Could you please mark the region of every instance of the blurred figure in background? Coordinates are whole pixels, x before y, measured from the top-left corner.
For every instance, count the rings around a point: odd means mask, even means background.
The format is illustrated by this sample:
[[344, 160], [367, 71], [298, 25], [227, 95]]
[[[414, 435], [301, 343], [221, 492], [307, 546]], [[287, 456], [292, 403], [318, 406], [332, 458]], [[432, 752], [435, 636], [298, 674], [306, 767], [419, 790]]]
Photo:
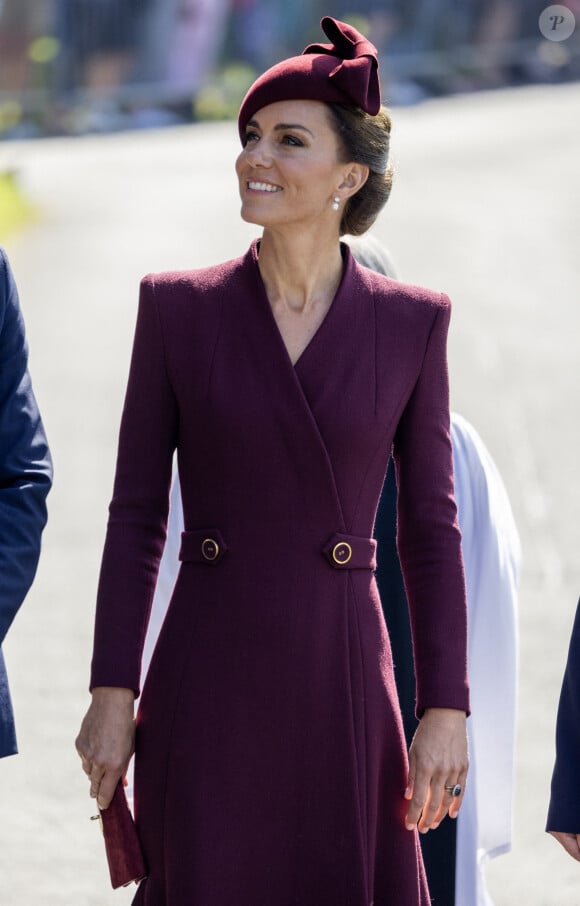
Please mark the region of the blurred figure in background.
[[80, 110], [77, 119], [78, 130], [106, 131], [133, 126], [144, 127], [191, 120], [195, 95], [213, 69], [223, 45], [230, 0], [129, 0], [122, 4], [106, 0], [58, 0], [57, 25], [61, 47], [59, 67], [62, 100]]
[[214, 68], [224, 44], [230, 0], [152, 0], [149, 11], [144, 20], [142, 40], [139, 55], [138, 80], [151, 87], [152, 101], [158, 96], [173, 110], [187, 119], [191, 119], [193, 99]]
[[24, 325], [14, 279], [5, 252], [0, 247], [0, 758], [17, 753], [15, 728], [7, 675], [1, 647], [12, 622], [33, 581], [39, 559], [42, 533], [47, 517], [46, 498], [52, 484], [52, 464], [45, 434], [32, 388], [27, 362], [28, 356]]
[[478, 87], [498, 87], [513, 82], [515, 63], [509, 52], [509, 45], [515, 41], [521, 33], [523, 10], [522, 0], [490, 0], [479, 12], [475, 19], [474, 27], [468, 37], [473, 42], [475, 51], [486, 55], [485, 63], [478, 75]]
[[[293, 0], [292, 4], [280, 0], [231, 0], [226, 56], [230, 59], [246, 61], [258, 70], [265, 68], [300, 44], [317, 39], [319, 22], [326, 10], [326, 5], [320, 0]], [[352, 15], [355, 10], [349, 5], [348, 13]]]
[[150, 0], [125, 0], [121, 3], [111, 0], [57, 0], [55, 13], [57, 30], [61, 48], [58, 63], [60, 102], [79, 111], [74, 131], [106, 131], [124, 127], [125, 121], [120, 111], [121, 89], [129, 80], [136, 66], [143, 22]]
[[33, 67], [29, 55], [30, 44], [37, 35], [42, 33], [49, 17], [43, 4], [28, 4], [18, 0], [0, 0], [0, 91], [7, 91], [19, 92], [27, 89], [33, 80]]
[[189, 93], [190, 98], [194, 95], [213, 66], [223, 42], [227, 12], [229, 7], [229, 0], [179, 0], [177, 11], [177, 19], [169, 48], [166, 80], [169, 89], [179, 93]]
[[280, 56], [279, 50], [283, 39], [280, 24], [280, 0], [233, 0], [228, 32], [227, 54], [230, 59], [246, 61], [257, 70], [265, 69]]
[[57, 0], [57, 19], [63, 54], [64, 77], [67, 87], [84, 89], [97, 95], [108, 96], [127, 79], [135, 63], [138, 42], [140, 35], [139, 26], [151, 0], [125, 0], [121, 3], [111, 0]]

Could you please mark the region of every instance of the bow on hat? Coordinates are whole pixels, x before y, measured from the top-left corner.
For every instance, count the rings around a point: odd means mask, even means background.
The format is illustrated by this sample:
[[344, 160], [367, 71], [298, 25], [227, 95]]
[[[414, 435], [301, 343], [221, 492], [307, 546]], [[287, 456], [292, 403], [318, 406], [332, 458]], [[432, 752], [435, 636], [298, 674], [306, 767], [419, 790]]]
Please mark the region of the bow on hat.
[[238, 126], [240, 137], [243, 144], [247, 123], [256, 112], [267, 105], [285, 100], [310, 99], [328, 103], [353, 104], [373, 116], [379, 112], [381, 104], [377, 54], [376, 48], [352, 26], [329, 17], [324, 17], [321, 22], [322, 29], [333, 44], [310, 44], [302, 54], [277, 63], [260, 76], [249, 89], [241, 105], [238, 118]]
[[339, 63], [328, 75], [340, 91], [351, 98], [353, 103], [373, 116], [379, 112], [381, 104], [377, 52], [375, 46], [352, 26], [326, 15], [321, 21], [321, 27], [333, 44], [311, 44], [306, 47], [302, 54], [326, 54], [340, 59]]

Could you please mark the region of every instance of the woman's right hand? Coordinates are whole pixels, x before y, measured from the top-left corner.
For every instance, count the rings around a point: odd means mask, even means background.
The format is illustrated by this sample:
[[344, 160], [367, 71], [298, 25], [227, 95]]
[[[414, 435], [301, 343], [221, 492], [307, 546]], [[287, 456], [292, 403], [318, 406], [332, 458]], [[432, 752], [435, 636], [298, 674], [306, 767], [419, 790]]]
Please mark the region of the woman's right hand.
[[90, 781], [90, 796], [97, 799], [99, 809], [108, 808], [119, 779], [124, 776], [134, 749], [135, 724], [134, 717], [134, 694], [132, 689], [111, 687], [97, 687], [92, 690], [92, 702], [83, 720], [75, 745], [82, 762], [82, 766]]

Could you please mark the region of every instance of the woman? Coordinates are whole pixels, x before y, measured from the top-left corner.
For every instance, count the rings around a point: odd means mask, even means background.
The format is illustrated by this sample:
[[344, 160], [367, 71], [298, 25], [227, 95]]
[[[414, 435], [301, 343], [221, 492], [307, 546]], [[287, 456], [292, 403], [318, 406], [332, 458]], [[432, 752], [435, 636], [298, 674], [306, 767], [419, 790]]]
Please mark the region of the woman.
[[[250, 88], [239, 113], [242, 150], [237, 163], [243, 219], [263, 226], [262, 236], [242, 258], [200, 271], [152, 276], [144, 279], [120, 439], [116, 478], [99, 587], [91, 686], [93, 699], [76, 743], [98, 805], [106, 807], [133, 751], [133, 698], [139, 691], [140, 656], [165, 534], [173, 449], [177, 451], [185, 523], [180, 573], [143, 690], [136, 728], [135, 809], [149, 871], [133, 902], [150, 906], [299, 904], [303, 906], [426, 906], [429, 899], [416, 835], [459, 811], [467, 769], [465, 592], [453, 491], [445, 349], [450, 302], [438, 293], [403, 286], [357, 266], [338, 236], [367, 230], [390, 191], [388, 114], [381, 108], [375, 49], [355, 29], [326, 17], [322, 23], [332, 45], [316, 45], [265, 72]], [[399, 540], [414, 619], [419, 726], [407, 761], [387, 635], [373, 575], [375, 544], [370, 535], [390, 449], [399, 468]]]

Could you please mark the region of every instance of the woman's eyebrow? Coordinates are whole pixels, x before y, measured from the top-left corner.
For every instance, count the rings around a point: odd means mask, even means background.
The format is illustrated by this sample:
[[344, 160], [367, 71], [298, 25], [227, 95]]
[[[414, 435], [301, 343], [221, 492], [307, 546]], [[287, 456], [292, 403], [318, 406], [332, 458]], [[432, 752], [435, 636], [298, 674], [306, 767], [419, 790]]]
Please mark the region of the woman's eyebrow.
[[281, 123], [275, 126], [275, 131], [296, 130], [300, 130], [306, 132], [314, 138], [314, 133], [309, 129], [305, 126], [300, 124], [285, 123]]
[[[285, 123], [281, 123], [274, 126], [275, 131], [294, 130], [300, 130], [306, 132], [314, 138], [314, 133], [309, 129], [305, 126], [300, 124]], [[248, 121], [246, 128], [250, 126], [254, 128], [261, 129], [259, 122], [255, 119], [253, 119]]]

